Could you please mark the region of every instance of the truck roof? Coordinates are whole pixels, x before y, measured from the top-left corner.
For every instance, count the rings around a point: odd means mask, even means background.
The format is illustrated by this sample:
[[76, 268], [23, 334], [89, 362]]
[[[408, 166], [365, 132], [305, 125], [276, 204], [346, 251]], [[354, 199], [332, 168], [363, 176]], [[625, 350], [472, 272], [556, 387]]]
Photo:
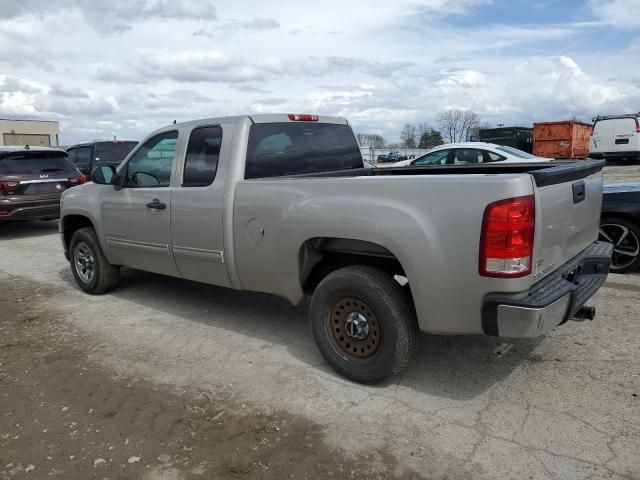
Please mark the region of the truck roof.
[[[260, 114], [253, 114], [237, 116], [231, 116], [207, 118], [188, 121], [170, 125], [163, 127], [159, 130], [169, 129], [174, 128], [187, 127], [209, 123], [214, 124], [236, 124], [243, 120], [248, 118], [254, 123], [265, 123], [288, 122], [296, 122], [288, 117], [292, 114], [282, 113], [262, 113]], [[341, 117], [323, 116], [315, 116], [318, 118], [313, 122], [324, 123], [329, 123], [343, 125], [348, 125], [347, 120]]]

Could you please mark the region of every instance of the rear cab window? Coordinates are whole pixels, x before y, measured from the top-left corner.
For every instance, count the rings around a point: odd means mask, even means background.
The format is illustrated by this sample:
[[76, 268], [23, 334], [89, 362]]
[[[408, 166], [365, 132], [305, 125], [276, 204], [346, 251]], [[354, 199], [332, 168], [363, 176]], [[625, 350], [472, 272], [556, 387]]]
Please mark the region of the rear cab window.
[[496, 148], [496, 149], [512, 155], [519, 158], [526, 159], [533, 159], [538, 158], [534, 156], [523, 151], [512, 147], [506, 146], [499, 146], [494, 148]]
[[363, 161], [358, 144], [351, 128], [347, 125], [306, 122], [284, 122], [278, 123], [253, 124], [250, 129], [245, 170], [245, 179], [252, 179], [336, 171], [359, 168], [363, 168]]

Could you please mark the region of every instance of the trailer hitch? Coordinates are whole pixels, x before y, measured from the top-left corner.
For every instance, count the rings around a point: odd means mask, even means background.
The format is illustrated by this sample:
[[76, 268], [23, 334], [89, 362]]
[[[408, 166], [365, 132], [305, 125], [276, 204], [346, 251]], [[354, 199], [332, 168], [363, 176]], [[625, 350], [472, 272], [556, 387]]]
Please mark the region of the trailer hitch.
[[589, 306], [583, 306], [570, 318], [575, 321], [593, 320], [595, 317], [595, 311], [596, 313], [595, 307]]

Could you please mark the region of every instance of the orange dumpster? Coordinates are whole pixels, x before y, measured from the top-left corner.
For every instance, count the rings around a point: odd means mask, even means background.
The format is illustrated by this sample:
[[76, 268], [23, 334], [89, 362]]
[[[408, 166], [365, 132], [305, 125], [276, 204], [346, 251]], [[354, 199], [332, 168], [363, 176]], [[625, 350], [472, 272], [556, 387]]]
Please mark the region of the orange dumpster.
[[533, 123], [533, 154], [537, 156], [561, 159], [579, 159], [586, 158], [589, 153], [589, 144], [590, 138], [593, 128], [592, 124], [576, 121], [560, 121], [556, 122]]

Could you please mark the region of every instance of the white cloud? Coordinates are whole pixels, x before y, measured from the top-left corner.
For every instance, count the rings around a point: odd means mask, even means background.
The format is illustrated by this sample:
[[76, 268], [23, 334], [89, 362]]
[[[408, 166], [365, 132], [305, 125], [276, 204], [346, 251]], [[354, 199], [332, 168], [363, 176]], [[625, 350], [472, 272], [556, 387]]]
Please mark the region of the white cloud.
[[473, 109], [487, 122], [529, 124], [535, 120], [554, 120], [576, 115], [586, 119], [597, 113], [624, 111], [640, 103], [637, 67], [638, 43], [616, 52], [576, 50], [571, 46], [604, 22], [609, 29], [627, 25], [615, 15], [623, 1], [591, 2], [589, 11], [600, 12], [598, 21], [533, 25], [504, 25], [493, 19], [462, 28], [448, 23], [449, 17], [459, 19], [480, 5], [492, 3], [484, 0], [331, 0], [305, 4], [292, 0], [273, 2], [214, 0], [116, 0], [102, 3], [85, 0], [5, 0], [0, 27], [0, 112], [5, 116], [52, 118], [62, 121], [61, 139], [66, 142], [102, 137], [139, 138], [155, 128], [174, 121], [256, 111], [295, 111], [346, 116], [358, 130], [380, 133], [394, 141], [405, 122], [434, 122], [437, 112], [454, 107]]
[[640, 27], [640, 15], [638, 11], [640, 7], [638, 0], [589, 0], [589, 6], [598, 20], [600, 20], [620, 28], [635, 28]]
[[126, 31], [131, 28], [132, 24], [156, 19], [216, 20], [216, 9], [212, 0], [113, 0], [106, 1], [80, 0], [58, 0], [54, 2], [47, 0], [3, 0], [2, 5], [2, 14], [5, 19], [34, 16], [43, 18], [49, 15], [68, 15], [76, 13], [83, 17], [89, 25], [99, 31], [109, 33]]

